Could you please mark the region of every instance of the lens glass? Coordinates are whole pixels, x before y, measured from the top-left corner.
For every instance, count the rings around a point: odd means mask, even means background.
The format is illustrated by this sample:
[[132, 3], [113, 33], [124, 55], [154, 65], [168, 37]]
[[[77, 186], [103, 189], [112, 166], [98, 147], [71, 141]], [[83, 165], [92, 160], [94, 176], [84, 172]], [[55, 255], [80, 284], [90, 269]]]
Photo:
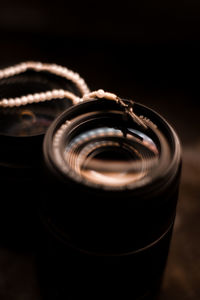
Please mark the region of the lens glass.
[[107, 127], [101, 127], [86, 131], [73, 138], [65, 150], [64, 155], [65, 160], [70, 167], [80, 176], [95, 183], [114, 186], [124, 185], [141, 179], [158, 163], [159, 153], [155, 143], [149, 137], [138, 131], [133, 129], [127, 129], [126, 137], [122, 131], [123, 130]]
[[151, 173], [156, 169], [160, 162], [160, 147], [158, 141], [148, 131], [145, 131], [133, 122], [129, 123], [124, 122], [121, 115], [116, 117], [112, 112], [109, 116], [103, 117], [99, 116], [95, 119], [90, 117], [73, 125], [70, 120], [69, 125], [65, 124], [57, 132], [54, 137], [54, 151], [55, 157], [60, 168], [66, 173], [76, 177], [79, 181], [83, 180], [89, 183], [95, 184], [106, 187], [122, 188], [127, 185], [135, 183], [146, 177], [151, 177]]
[[71, 101], [67, 99], [58, 99], [42, 103], [31, 104], [25, 106], [2, 109], [0, 109], [0, 134], [10, 136], [15, 136], [19, 137], [24, 136], [30, 136], [44, 134], [52, 122], [56, 117], [58, 115], [64, 110], [71, 106]]
[[[24, 106], [8, 108], [0, 108], [0, 135], [13, 136], [18, 137], [44, 134], [51, 123], [60, 113], [71, 106], [71, 100], [64, 98], [66, 99], [57, 99], [40, 103], [29, 104]], [[79, 94], [74, 85], [69, 81], [49, 73], [43, 72], [39, 73], [37, 72], [30, 71], [10, 78], [6, 78], [0, 81], [0, 99], [20, 97], [23, 95], [45, 92], [49, 90], [58, 89], [65, 89], [77, 94]]]

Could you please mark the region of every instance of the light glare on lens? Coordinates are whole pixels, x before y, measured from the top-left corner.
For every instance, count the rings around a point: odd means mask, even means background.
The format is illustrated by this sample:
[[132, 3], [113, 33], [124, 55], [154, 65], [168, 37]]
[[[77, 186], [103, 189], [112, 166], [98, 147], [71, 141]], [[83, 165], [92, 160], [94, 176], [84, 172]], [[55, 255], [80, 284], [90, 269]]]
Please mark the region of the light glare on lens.
[[101, 127], [94, 129], [88, 130], [73, 138], [64, 150], [64, 159], [75, 173], [91, 182], [98, 184], [109, 186], [123, 186], [139, 180], [148, 174], [151, 170], [158, 162], [158, 150], [151, 138], [139, 131], [131, 128], [125, 136], [122, 130], [109, 127]]

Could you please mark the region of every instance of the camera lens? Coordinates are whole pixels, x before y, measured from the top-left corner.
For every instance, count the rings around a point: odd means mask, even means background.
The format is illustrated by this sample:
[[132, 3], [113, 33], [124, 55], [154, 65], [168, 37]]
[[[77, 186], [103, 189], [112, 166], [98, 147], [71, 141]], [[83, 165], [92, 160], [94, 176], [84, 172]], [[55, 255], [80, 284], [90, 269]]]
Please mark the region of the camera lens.
[[[44, 156], [47, 172], [46, 176], [49, 191], [45, 190], [41, 205], [41, 216], [46, 228], [55, 244], [59, 244], [57, 255], [53, 255], [56, 265], [63, 278], [62, 267], [64, 260], [71, 275], [65, 273], [64, 277], [69, 281], [71, 286], [78, 285], [85, 291], [83, 296], [108, 299], [118, 295], [123, 296], [123, 299], [137, 299], [144, 296], [148, 297], [157, 290], [165, 266], [176, 210], [181, 164], [181, 152], [179, 140], [174, 130], [160, 115], [145, 106], [135, 103], [134, 112], [144, 121], [145, 127], [139, 125], [115, 102], [104, 99], [94, 100], [70, 108], [54, 121], [47, 132], [44, 142]], [[77, 291], [74, 296], [75, 300], [80, 296]], [[58, 263], [62, 256], [62, 262]]]
[[[26, 105], [25, 106], [0, 108], [0, 139], [1, 143], [0, 156], [0, 175], [2, 186], [2, 192], [6, 197], [6, 201], [2, 201], [0, 217], [1, 229], [0, 231], [1, 241], [9, 242], [13, 241], [16, 246], [19, 241], [23, 242], [26, 235], [25, 244], [27, 243], [27, 236], [32, 240], [32, 235], [35, 230], [35, 205], [37, 198], [36, 187], [39, 188], [41, 181], [42, 144], [45, 132], [55, 118], [66, 109], [71, 106], [71, 101], [65, 98], [63, 99], [57, 99], [45, 102]], [[10, 78], [5, 78], [0, 80], [0, 90], [1, 98], [13, 98], [35, 93], [39, 93], [54, 89], [66, 89], [78, 95], [80, 95], [73, 83], [50, 73], [46, 72], [37, 72], [30, 71]]]
[[[5, 179], [7, 172], [10, 173], [10, 180], [12, 177], [12, 171], [9, 172], [9, 168], [16, 170], [17, 167], [19, 174], [26, 173], [24, 177], [27, 178], [27, 170], [35, 166], [41, 156], [41, 146], [44, 135], [47, 129], [55, 118], [64, 110], [71, 106], [71, 101], [67, 99], [58, 99], [48, 102], [31, 104], [24, 106], [9, 108], [0, 108], [0, 138], [2, 142], [1, 152], [1, 162], [0, 167], [2, 168], [1, 175], [2, 179]], [[4, 98], [18, 97], [24, 94], [43, 92], [50, 89], [56, 89], [65, 88], [73, 92], [77, 92], [75, 88], [70, 82], [51, 74], [45, 72], [36, 74], [32, 71], [29, 71], [25, 74], [21, 74], [14, 77], [4, 79], [0, 81], [0, 89], [1, 97]], [[31, 154], [34, 149], [34, 155]], [[30, 178], [32, 172], [30, 172]]]

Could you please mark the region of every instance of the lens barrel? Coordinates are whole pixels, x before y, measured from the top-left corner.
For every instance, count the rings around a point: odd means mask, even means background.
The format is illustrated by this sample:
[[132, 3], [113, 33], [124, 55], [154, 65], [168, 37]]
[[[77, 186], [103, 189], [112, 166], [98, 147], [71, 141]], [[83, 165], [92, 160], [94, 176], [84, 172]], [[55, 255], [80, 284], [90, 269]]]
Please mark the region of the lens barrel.
[[[0, 140], [1, 144], [0, 151], [0, 168], [1, 190], [6, 200], [1, 202], [0, 217], [0, 222], [1, 228], [0, 232], [1, 242], [6, 244], [11, 243], [17, 247], [20, 245], [27, 245], [29, 240], [31, 241], [36, 231], [36, 205], [38, 197], [38, 192], [42, 179], [41, 175], [42, 155], [42, 147], [43, 139], [47, 129], [55, 118], [62, 112], [71, 106], [71, 101], [67, 99], [56, 99], [51, 101], [10, 108], [0, 108]], [[53, 89], [58, 89], [65, 88], [77, 94], [77, 91], [71, 82], [48, 73], [44, 72], [36, 73], [29, 70], [26, 74], [22, 74], [9, 78], [0, 80], [0, 90], [1, 98], [9, 98], [18, 97], [32, 93], [38, 93]]]
[[[54, 121], [48, 130], [43, 144], [46, 183], [43, 188], [41, 199], [40, 215], [47, 234], [47, 249], [42, 260], [47, 262], [43, 269], [57, 274], [57, 288], [61, 297], [64, 292], [74, 299], [78, 299], [83, 296], [89, 299], [114, 299], [119, 296], [123, 299], [150, 299], [154, 297], [159, 288], [167, 257], [176, 212], [181, 168], [181, 149], [177, 135], [170, 125], [156, 112], [138, 103], [134, 103], [134, 112], [143, 119], [147, 129], [141, 128], [117, 103], [104, 99], [94, 100], [71, 107]], [[53, 285], [50, 294], [53, 295]], [[114, 184], [117, 179], [119, 184]]]

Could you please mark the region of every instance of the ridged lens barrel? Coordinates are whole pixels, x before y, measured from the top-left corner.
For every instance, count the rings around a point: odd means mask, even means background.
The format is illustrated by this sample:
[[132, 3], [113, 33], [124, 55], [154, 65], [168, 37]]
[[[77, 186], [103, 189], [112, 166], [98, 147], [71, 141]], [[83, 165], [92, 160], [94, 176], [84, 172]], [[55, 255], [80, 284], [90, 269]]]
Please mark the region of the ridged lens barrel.
[[44, 188], [40, 213], [49, 238], [48, 245], [46, 270], [50, 268], [60, 275], [58, 280], [59, 290], [63, 292], [62, 282], [66, 293], [74, 300], [84, 296], [88, 299], [114, 299], [119, 296], [123, 299], [137, 299], [154, 297], [160, 283], [167, 257], [176, 210], [181, 166], [181, 152], [179, 140], [174, 130], [160, 115], [145, 106], [135, 103], [134, 111], [143, 121], [146, 126], [139, 125], [115, 102], [104, 99], [94, 100], [70, 108], [53, 122], [46, 134], [44, 144], [44, 156], [46, 171], [46, 184]]

